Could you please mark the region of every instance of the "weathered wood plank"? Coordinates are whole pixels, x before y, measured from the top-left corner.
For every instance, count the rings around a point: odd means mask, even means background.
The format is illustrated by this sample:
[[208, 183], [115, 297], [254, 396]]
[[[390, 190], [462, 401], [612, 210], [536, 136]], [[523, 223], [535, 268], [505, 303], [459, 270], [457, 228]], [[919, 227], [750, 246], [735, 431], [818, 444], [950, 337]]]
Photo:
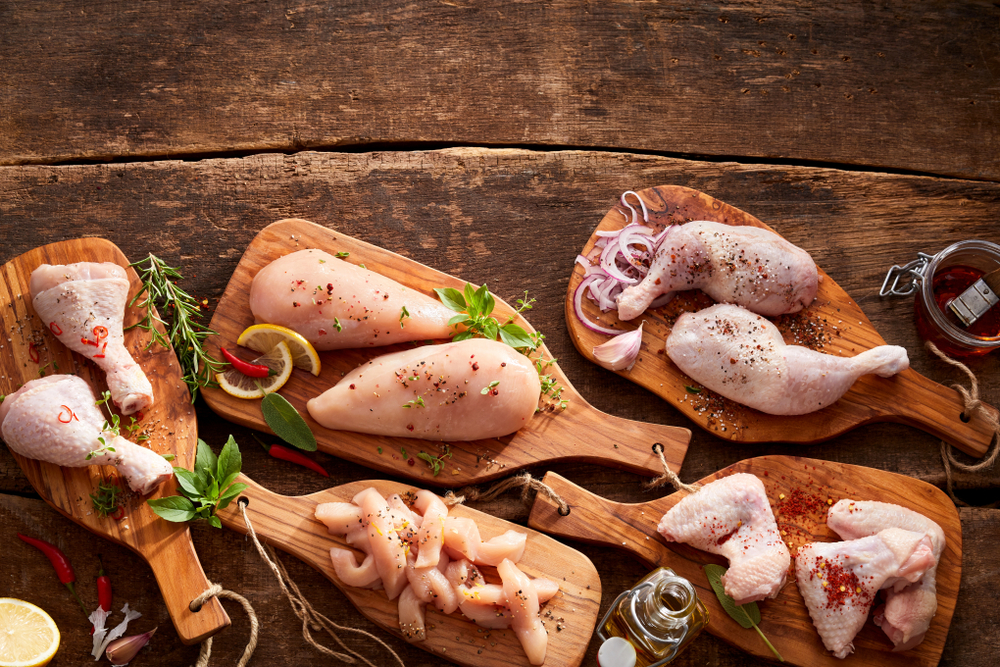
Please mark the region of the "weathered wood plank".
[[556, 2], [360, 3], [347, 1], [293, 6], [261, 0], [128, 4], [112, 1], [63, 0], [44, 3], [6, 2], [0, 15], [0, 164], [75, 160], [419, 142], [489, 145], [566, 146], [840, 163], [1000, 180], [1000, 124], [996, 123], [1000, 53], [997, 5], [980, 0], [958, 2], [804, 3], [796, 0], [762, 3], [597, 3], [562, 0]]

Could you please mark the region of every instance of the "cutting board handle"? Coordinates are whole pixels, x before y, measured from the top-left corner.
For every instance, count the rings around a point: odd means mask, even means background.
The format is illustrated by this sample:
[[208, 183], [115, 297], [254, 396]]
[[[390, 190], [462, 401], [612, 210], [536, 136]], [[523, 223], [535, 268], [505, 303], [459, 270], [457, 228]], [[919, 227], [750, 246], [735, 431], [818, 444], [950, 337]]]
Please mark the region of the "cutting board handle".
[[198, 644], [229, 626], [231, 621], [217, 598], [210, 598], [197, 613], [190, 610], [190, 603], [211, 586], [203, 570], [190, 537], [190, 529], [162, 534], [162, 539], [158, 543], [150, 545], [143, 555], [147, 558], [159, 586], [172, 621], [182, 642], [187, 645]]
[[[967, 423], [960, 418], [966, 407], [961, 395], [955, 390], [937, 383], [909, 369], [898, 376], [906, 399], [894, 402], [895, 421], [903, 423], [917, 423], [924, 430], [956, 447], [969, 455], [979, 458], [983, 457], [989, 449], [994, 436], [994, 429], [981, 410], [976, 410]], [[994, 422], [998, 419], [998, 409], [982, 402], [981, 406]]]
[[[597, 545], [612, 546], [629, 551], [649, 565], [666, 565], [672, 553], [660, 539], [648, 537], [656, 534], [656, 528], [662, 516], [662, 512], [651, 513], [643, 504], [625, 504], [615, 502], [594, 494], [573, 483], [556, 473], [548, 472], [542, 481], [570, 506], [570, 514], [564, 517], [559, 514], [557, 505], [542, 494], [536, 496], [528, 521], [530, 527], [551, 535], [570, 538]], [[675, 503], [688, 493], [681, 491], [666, 497]]]

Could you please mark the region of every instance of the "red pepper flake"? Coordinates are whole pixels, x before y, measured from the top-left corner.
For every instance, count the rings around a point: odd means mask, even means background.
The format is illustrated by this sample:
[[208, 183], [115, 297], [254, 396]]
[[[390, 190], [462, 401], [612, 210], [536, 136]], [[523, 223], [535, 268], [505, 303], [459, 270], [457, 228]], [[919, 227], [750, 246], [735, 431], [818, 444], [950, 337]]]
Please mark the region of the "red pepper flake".
[[794, 517], [826, 511], [831, 499], [824, 495], [811, 494], [806, 492], [800, 488], [794, 488], [787, 497], [783, 498], [779, 504], [778, 513], [787, 517]]
[[57, 325], [55, 321], [52, 321], [49, 326], [50, 330], [54, 335], [59, 336], [63, 334], [62, 328]]
[[293, 302], [293, 307], [300, 307], [300, 303], [298, 302]]
[[73, 420], [79, 421], [78, 417], [74, 413], [71, 408], [65, 405], [61, 405], [62, 410], [58, 415], [58, 420], [63, 424], [69, 423]]
[[29, 343], [29, 357], [33, 363], [38, 363], [40, 360], [40, 356], [38, 351], [34, 343]]
[[846, 570], [840, 565], [832, 561], [820, 557], [816, 561], [817, 565], [811, 570], [811, 574], [819, 578], [823, 584], [823, 589], [827, 597], [826, 607], [830, 609], [845, 605], [848, 601], [852, 601], [855, 607], [866, 608], [874, 601], [853, 571]]

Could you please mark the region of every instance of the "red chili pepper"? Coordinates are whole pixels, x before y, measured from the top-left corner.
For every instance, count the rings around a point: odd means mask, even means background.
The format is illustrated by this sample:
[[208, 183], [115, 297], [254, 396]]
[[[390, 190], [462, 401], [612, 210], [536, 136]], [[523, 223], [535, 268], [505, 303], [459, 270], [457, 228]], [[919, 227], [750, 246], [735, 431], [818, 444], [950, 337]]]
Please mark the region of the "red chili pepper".
[[264, 378], [269, 376], [271, 372], [270, 368], [266, 365], [252, 364], [241, 360], [224, 348], [221, 348], [221, 352], [225, 359], [238, 371], [250, 377], [259, 378]]
[[63, 332], [59, 326], [54, 321], [50, 323], [49, 327], [53, 334], [57, 336], [61, 336]]
[[105, 342], [100, 354], [97, 354], [93, 355], [93, 358], [104, 358], [107, 345], [107, 342]]
[[40, 360], [40, 356], [35, 344], [36, 343], [29, 343], [29, 357], [33, 363], [38, 363]]
[[50, 561], [56, 571], [61, 583], [65, 585], [76, 599], [84, 612], [85, 616], [90, 616], [75, 589], [74, 584], [76, 580], [72, 567], [67, 558], [58, 547], [44, 541], [17, 533], [17, 537], [26, 543], [35, 547], [42, 551]]
[[[99, 575], [96, 582], [97, 587], [99, 607], [106, 612], [110, 612], [112, 603], [112, 588], [110, 578], [105, 574], [102, 560], [99, 553], [98, 558], [100, 565]], [[91, 635], [95, 633], [95, 628], [92, 628]]]
[[[58, 420], [62, 423], [70, 423], [74, 419], [79, 420], [71, 408], [65, 405], [60, 406], [63, 410], [58, 415]], [[65, 421], [62, 417], [66, 416]], [[65, 414], [68, 412], [68, 415]]]
[[329, 473], [313, 460], [300, 453], [277, 444], [273, 445], [268, 445], [255, 436], [254, 437], [273, 458], [290, 462], [306, 467], [326, 477], [329, 477]]

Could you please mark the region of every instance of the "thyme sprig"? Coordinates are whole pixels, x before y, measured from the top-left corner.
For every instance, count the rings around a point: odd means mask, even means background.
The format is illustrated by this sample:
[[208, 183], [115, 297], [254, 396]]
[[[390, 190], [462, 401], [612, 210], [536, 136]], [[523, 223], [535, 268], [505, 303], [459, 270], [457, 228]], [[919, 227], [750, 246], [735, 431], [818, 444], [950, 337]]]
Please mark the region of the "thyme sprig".
[[[130, 308], [142, 299], [137, 307], [146, 309], [145, 317], [127, 329], [138, 327], [151, 333], [151, 339], [147, 349], [155, 343], [167, 348], [172, 344], [181, 366], [183, 380], [190, 389], [192, 404], [200, 388], [218, 386], [213, 377], [228, 365], [205, 352], [203, 344], [206, 337], [218, 334], [196, 320], [201, 317], [200, 306], [197, 300], [175, 284], [184, 277], [176, 270], [151, 253], [146, 259], [130, 264], [139, 271], [143, 287], [129, 303]], [[164, 321], [154, 310], [154, 306], [161, 313], [170, 312], [170, 323]], [[162, 325], [166, 333], [157, 328], [157, 324]]]
[[417, 454], [417, 457], [426, 462], [435, 477], [439, 475], [445, 464], [445, 458], [452, 458], [452, 453], [448, 444], [444, 444], [444, 450], [442, 454], [436, 457], [432, 455], [422, 451]]
[[99, 517], [104, 518], [118, 512], [120, 504], [119, 496], [123, 494], [123, 490], [117, 485], [111, 482], [106, 483], [102, 481], [98, 484], [97, 494], [88, 494], [92, 501], [92, 504]]

